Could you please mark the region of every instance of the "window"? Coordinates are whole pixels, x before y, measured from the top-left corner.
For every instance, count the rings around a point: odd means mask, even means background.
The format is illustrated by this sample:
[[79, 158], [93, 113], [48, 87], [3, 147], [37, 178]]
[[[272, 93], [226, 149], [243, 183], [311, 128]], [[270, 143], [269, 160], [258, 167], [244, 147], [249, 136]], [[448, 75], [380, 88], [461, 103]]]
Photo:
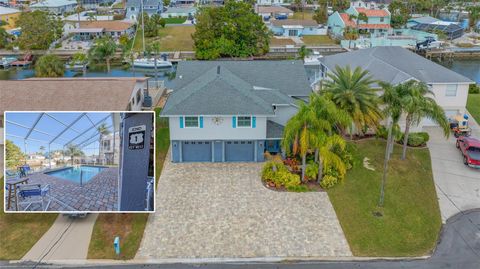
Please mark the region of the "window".
[[136, 102], [139, 103], [140, 102], [141, 94], [140, 90], [138, 90], [136, 94]]
[[380, 17], [380, 22], [384, 22], [384, 17]]
[[445, 96], [454, 97], [457, 95], [457, 85], [453, 84], [455, 85], [447, 85], [446, 92]]
[[237, 126], [240, 127], [251, 127], [251, 117], [249, 116], [239, 116], [237, 120]]
[[185, 127], [188, 128], [198, 128], [199, 126], [199, 121], [198, 117], [185, 117]]

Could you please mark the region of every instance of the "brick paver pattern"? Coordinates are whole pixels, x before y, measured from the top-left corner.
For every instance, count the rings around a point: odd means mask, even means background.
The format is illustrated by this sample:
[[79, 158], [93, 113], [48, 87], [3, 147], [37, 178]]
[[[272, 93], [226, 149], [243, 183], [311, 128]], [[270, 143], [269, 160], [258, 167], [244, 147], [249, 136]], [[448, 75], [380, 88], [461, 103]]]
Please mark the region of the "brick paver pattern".
[[261, 163], [194, 163], [174, 164], [166, 160], [159, 180], [156, 201], [156, 213], [150, 215], [141, 245], [135, 258], [149, 260], [175, 258], [244, 258], [267, 257], [335, 257], [352, 255], [333, 208], [325, 192], [294, 193], [272, 191], [263, 186], [260, 177]]
[[[29, 184], [42, 184], [42, 187], [49, 183], [50, 187], [49, 196], [53, 197], [47, 211], [118, 211], [118, 168], [106, 168], [100, 172], [82, 186], [78, 183], [59, 178], [42, 173], [36, 173], [29, 176]], [[34, 210], [41, 210], [39, 205], [32, 207]], [[10, 210], [14, 210], [13, 206]]]

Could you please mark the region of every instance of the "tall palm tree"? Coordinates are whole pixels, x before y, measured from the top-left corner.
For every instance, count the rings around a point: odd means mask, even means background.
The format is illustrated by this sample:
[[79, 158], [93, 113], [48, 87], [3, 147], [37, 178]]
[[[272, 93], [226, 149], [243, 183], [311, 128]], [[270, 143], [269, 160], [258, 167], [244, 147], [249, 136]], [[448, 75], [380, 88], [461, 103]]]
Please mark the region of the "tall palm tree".
[[69, 144], [65, 146], [67, 147], [66, 148], [64, 152], [65, 155], [70, 156], [71, 162], [72, 167], [74, 164], [74, 157], [82, 156], [86, 155], [75, 145], [73, 144]]
[[410, 126], [417, 125], [425, 118], [427, 118], [438, 124], [443, 130], [445, 137], [448, 137], [450, 133], [449, 124], [448, 120], [442, 107], [438, 105], [432, 96], [434, 96], [434, 94], [424, 82], [410, 81], [403, 84], [403, 86], [398, 88], [401, 99], [401, 106], [406, 118], [404, 135], [402, 159], [406, 159], [406, 155]]
[[361, 131], [366, 127], [374, 127], [378, 126], [379, 122], [382, 118], [382, 114], [379, 105], [379, 101], [376, 90], [372, 89], [371, 86], [375, 82], [366, 70], [362, 70], [359, 66], [352, 71], [349, 65], [344, 68], [337, 66], [332, 74], [327, 75], [331, 79], [325, 81], [321, 90], [321, 94], [328, 96], [339, 108], [347, 112], [352, 119], [353, 123], [350, 127], [350, 135], [353, 139], [354, 126], [357, 131]]
[[90, 57], [99, 61], [101, 60], [105, 60], [107, 67], [107, 71], [110, 72], [110, 62], [113, 57], [115, 54], [117, 47], [116, 43], [115, 42], [111, 37], [107, 36], [106, 37], [98, 38], [95, 42], [94, 46], [90, 49]]
[[305, 58], [309, 56], [312, 50], [305, 47], [307, 46], [303, 45], [302, 45], [298, 52], [299, 57], [301, 60], [305, 60]]
[[35, 64], [35, 76], [38, 77], [61, 77], [63, 76], [65, 71], [65, 67], [63, 63], [58, 56], [51, 54], [47, 54], [40, 57]]
[[70, 64], [72, 66], [78, 63], [81, 63], [82, 65], [82, 72], [83, 76], [85, 76], [88, 62], [88, 57], [85, 53], [81, 52], [77, 52], [72, 56], [72, 60]]

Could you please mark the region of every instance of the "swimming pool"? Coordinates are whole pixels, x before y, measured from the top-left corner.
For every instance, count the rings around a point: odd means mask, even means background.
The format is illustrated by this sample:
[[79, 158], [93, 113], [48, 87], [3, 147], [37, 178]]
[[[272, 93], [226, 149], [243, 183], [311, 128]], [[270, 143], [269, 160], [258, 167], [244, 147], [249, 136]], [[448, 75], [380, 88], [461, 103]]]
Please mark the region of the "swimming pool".
[[45, 174], [63, 179], [71, 181], [78, 183], [80, 183], [80, 179], [81, 177], [82, 181], [83, 184], [87, 182], [91, 179], [101, 171], [107, 167], [95, 166], [81, 166], [79, 167], [71, 167], [59, 170], [48, 172], [45, 173]]

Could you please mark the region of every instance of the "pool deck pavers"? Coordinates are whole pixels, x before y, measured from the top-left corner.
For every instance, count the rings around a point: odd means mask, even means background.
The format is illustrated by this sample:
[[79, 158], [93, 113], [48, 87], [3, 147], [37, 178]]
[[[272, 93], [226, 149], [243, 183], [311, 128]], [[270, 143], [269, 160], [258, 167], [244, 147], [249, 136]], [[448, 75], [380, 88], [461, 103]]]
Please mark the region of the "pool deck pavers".
[[136, 256], [136, 260], [151, 261], [166, 259], [215, 258], [254, 258], [273, 257], [296, 258], [342, 257], [353, 256], [326, 192], [316, 192], [298, 193], [273, 191], [264, 187], [260, 179], [261, 163], [189, 163], [175, 164], [166, 160], [159, 180], [156, 201], [156, 213], [150, 214], [141, 244]]
[[38, 183], [43, 185], [50, 184], [50, 191], [49, 195], [53, 197], [52, 201], [47, 211], [116, 211], [118, 200], [118, 168], [106, 168], [100, 172], [82, 186], [77, 183], [52, 176], [42, 173], [36, 173], [29, 176], [29, 184], [34, 184]]

